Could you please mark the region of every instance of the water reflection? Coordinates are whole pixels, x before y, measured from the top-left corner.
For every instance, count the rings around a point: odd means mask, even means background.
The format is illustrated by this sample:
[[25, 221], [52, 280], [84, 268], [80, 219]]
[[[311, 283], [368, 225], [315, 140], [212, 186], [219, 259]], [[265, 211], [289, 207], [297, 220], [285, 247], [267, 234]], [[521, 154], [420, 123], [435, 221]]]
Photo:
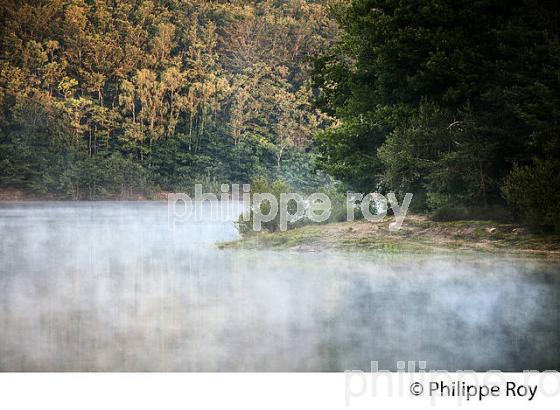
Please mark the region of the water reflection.
[[166, 204], [140, 203], [6, 204], [0, 206], [0, 371], [338, 371], [348, 369], [368, 369], [372, 360], [379, 360], [381, 368], [394, 369], [399, 360], [425, 360], [429, 369], [517, 370], [530, 369], [560, 369], [560, 271], [558, 263], [493, 258], [419, 257], [407, 256], [362, 256], [328, 253], [220, 251], [212, 243], [238, 237], [233, 222], [182, 223], [173, 232], [168, 229]]

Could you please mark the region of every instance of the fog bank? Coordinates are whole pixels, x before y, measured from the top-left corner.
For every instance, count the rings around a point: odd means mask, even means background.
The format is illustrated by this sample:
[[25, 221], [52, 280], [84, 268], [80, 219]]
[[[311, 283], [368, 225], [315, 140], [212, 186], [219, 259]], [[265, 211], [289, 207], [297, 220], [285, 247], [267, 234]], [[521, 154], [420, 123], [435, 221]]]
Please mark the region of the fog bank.
[[508, 258], [395, 255], [357, 255], [347, 254], [217, 250], [212, 244], [238, 237], [233, 221], [181, 223], [172, 232], [167, 225], [167, 204], [161, 203], [30, 203], [26, 204], [0, 204], [0, 371], [339, 371], [349, 369], [369, 369], [370, 361], [377, 360], [381, 369], [395, 370], [397, 361], [427, 361], [428, 369], [504, 370], [508, 371], [560, 369], [560, 271], [558, 263]]

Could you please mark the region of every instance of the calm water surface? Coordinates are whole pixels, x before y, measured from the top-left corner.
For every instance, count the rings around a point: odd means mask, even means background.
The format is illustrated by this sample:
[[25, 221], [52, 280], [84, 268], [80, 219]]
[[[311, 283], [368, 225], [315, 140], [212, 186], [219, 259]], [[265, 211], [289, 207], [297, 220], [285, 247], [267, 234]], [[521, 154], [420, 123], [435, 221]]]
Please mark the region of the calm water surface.
[[0, 205], [0, 371], [340, 371], [348, 369], [369, 369], [371, 360], [377, 360], [381, 369], [395, 370], [397, 361], [427, 361], [427, 369], [519, 370], [560, 369], [560, 265], [554, 262], [490, 257], [383, 255], [218, 250], [213, 244], [239, 237], [233, 222], [184, 222], [169, 230], [165, 203], [6, 203]]

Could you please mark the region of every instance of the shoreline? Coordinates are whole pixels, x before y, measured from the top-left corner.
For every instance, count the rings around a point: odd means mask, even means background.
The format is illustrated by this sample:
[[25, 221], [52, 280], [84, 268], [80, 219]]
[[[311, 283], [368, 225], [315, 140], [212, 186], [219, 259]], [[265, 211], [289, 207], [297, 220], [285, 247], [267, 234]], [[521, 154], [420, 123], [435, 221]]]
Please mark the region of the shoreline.
[[[262, 232], [246, 234], [241, 239], [215, 244], [220, 249], [254, 249], [287, 250], [301, 252], [318, 252], [336, 250], [363, 253], [399, 253], [403, 252], [417, 254], [474, 254], [478, 253], [510, 256], [533, 257], [551, 259], [560, 259], [560, 234], [551, 234], [533, 233], [521, 224], [481, 220], [464, 220], [440, 222], [431, 220], [427, 215], [408, 214], [400, 230], [396, 232], [389, 231], [388, 227], [395, 217], [388, 217], [382, 222], [377, 223], [360, 220], [349, 222], [304, 225], [282, 232]], [[43, 203], [49, 202], [55, 204], [70, 203], [79, 204], [111, 202], [118, 203], [166, 203], [167, 199], [162, 196], [157, 199], [136, 198], [128, 199], [75, 200], [67, 199], [39, 198], [6, 198], [0, 195], [0, 205], [19, 205]]]
[[480, 253], [538, 257], [545, 258], [560, 259], [560, 235], [553, 235], [532, 233], [522, 226], [517, 224], [475, 220], [465, 221], [437, 222], [430, 220], [426, 215], [407, 215], [401, 229], [396, 232], [389, 231], [388, 226], [393, 220], [392, 216], [379, 224], [362, 220], [358, 221], [333, 223], [320, 225], [306, 225], [282, 232], [266, 233], [253, 233], [238, 240], [218, 243], [218, 249], [260, 249], [289, 250], [303, 252], [318, 252], [330, 250], [394, 253], [404, 252], [423, 254], [468, 253]]
[[0, 203], [13, 202], [23, 203], [28, 202], [106, 202], [110, 201], [117, 202], [156, 202], [167, 201], [167, 196], [169, 192], [162, 191], [157, 193], [152, 196], [147, 196], [144, 194], [132, 194], [129, 196], [125, 196], [118, 198], [85, 199], [59, 198], [52, 195], [35, 196], [16, 189], [6, 188], [0, 190]]

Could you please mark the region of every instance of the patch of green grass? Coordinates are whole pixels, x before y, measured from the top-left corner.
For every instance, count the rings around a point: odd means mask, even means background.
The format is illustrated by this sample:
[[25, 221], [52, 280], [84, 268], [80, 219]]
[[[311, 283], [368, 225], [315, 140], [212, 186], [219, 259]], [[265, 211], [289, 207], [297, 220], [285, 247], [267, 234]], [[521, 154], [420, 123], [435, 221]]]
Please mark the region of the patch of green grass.
[[320, 225], [307, 225], [284, 232], [247, 234], [242, 240], [217, 244], [220, 249], [232, 248], [257, 249], [288, 249], [303, 246], [316, 250], [337, 249], [347, 251], [393, 253], [404, 252], [422, 254], [480, 252], [502, 254], [534, 255], [552, 257], [560, 257], [560, 236], [533, 234], [515, 225], [490, 221], [452, 221], [438, 222], [430, 220], [425, 217], [412, 215], [405, 222], [404, 229], [397, 232], [388, 231], [389, 222], [371, 224], [365, 221], [346, 222]]
[[389, 253], [410, 252], [424, 252], [427, 250], [421, 246], [414, 246], [404, 241], [398, 242], [400, 241], [381, 240], [378, 238], [360, 238], [359, 240], [345, 239], [338, 241], [335, 245], [336, 248], [347, 250], [364, 251], [380, 251]]
[[221, 249], [228, 249], [251, 248], [255, 249], [270, 248], [289, 248], [301, 245], [307, 245], [314, 242], [320, 238], [322, 234], [320, 226], [307, 226], [282, 232], [268, 233], [266, 232], [256, 233], [239, 240], [228, 242], [223, 242], [216, 245]]

